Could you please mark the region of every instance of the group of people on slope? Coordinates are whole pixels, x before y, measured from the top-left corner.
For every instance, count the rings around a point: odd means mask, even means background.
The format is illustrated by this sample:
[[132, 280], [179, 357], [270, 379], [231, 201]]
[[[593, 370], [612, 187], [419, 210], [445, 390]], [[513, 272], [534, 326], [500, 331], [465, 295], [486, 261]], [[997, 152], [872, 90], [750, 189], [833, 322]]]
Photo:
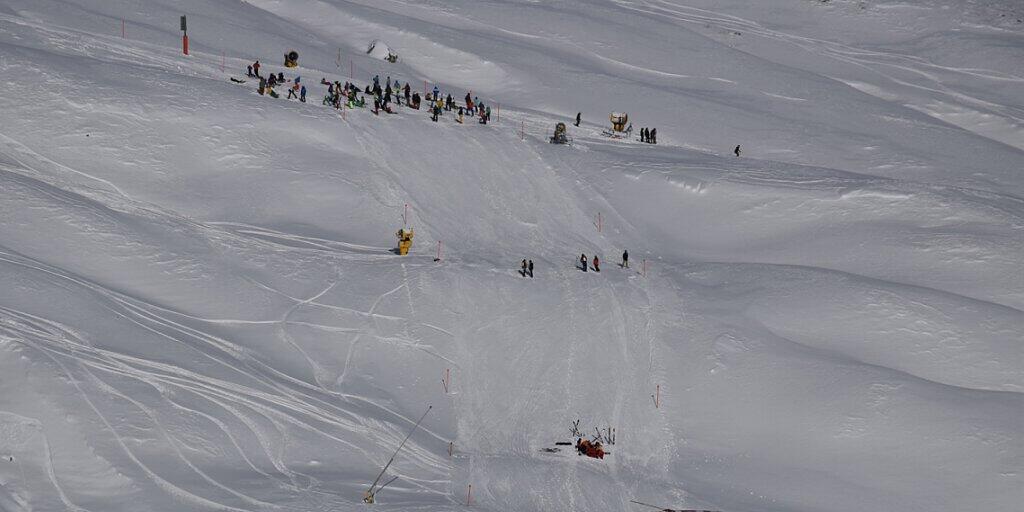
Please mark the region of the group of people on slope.
[[[373, 97], [373, 113], [378, 114], [382, 110], [388, 113], [395, 113], [391, 106], [392, 102], [401, 106], [405, 100], [405, 105], [413, 109], [420, 110], [423, 99], [418, 92], [413, 92], [410, 83], [401, 84], [397, 79], [392, 83], [390, 75], [385, 79], [382, 87], [379, 75], [375, 75], [371, 84], [362, 90], [353, 83], [336, 81], [332, 82], [322, 77], [320, 84], [329, 87], [322, 103], [339, 109], [344, 105], [350, 108], [367, 106], [365, 96], [357, 96], [362, 92]], [[457, 122], [463, 123], [466, 115], [479, 117], [479, 124], [487, 124], [491, 119], [491, 107], [485, 104], [477, 97], [467, 93], [465, 97], [465, 105], [457, 105], [451, 94], [442, 97], [440, 89], [436, 84], [431, 93], [427, 93], [426, 100], [431, 113], [431, 119], [435, 122], [447, 111], [457, 111]], [[267, 78], [260, 74], [261, 63], [257, 60], [247, 67], [247, 77], [260, 79], [258, 94], [268, 94], [275, 98], [279, 97], [274, 88], [290, 81], [293, 82], [289, 90], [288, 99], [296, 98], [305, 103], [306, 87], [301, 82], [301, 77], [296, 77], [293, 81], [285, 79], [283, 72], [276, 75], [271, 73]]]
[[465, 106], [457, 105], [450, 93], [442, 97], [439, 87], [435, 85], [432, 92], [427, 98], [431, 105], [431, 117], [432, 121], [437, 122], [440, 116], [442, 116], [444, 111], [456, 111], [458, 116], [455, 120], [460, 124], [464, 123], [464, 119], [467, 114], [470, 116], [479, 116], [479, 124], [487, 124], [491, 118], [491, 108], [469, 93], [465, 95]]
[[651, 144], [657, 144], [657, 129], [655, 128], [647, 129], [649, 128], [642, 128], [640, 131], [640, 141]]
[[521, 269], [520, 274], [524, 277], [528, 276], [532, 278], [534, 277], [534, 264], [532, 260], [523, 259], [521, 265]]
[[259, 74], [261, 65], [258, 60], [247, 67], [247, 76], [253, 78], [259, 78], [259, 85], [257, 90], [260, 95], [267, 94], [275, 98], [280, 97], [274, 90], [275, 87], [280, 86], [285, 87], [288, 82], [293, 83], [288, 88], [287, 100], [295, 98], [304, 103], [307, 91], [305, 85], [301, 83], [301, 77], [296, 76], [294, 80], [286, 80], [282, 71], [276, 75], [271, 73], [266, 77]]
[[[588, 264], [594, 272], [600, 272], [600, 259], [596, 254], [590, 261], [585, 254], [581, 254], [578, 268], [584, 272], [588, 272]], [[521, 269], [519, 273], [523, 277], [534, 277], [534, 264], [532, 259], [523, 259], [521, 263]], [[629, 268], [629, 254], [627, 249], [622, 254], [622, 260], [620, 264], [620, 268]]]
[[[591, 269], [596, 272], [600, 272], [600, 260], [596, 253], [590, 261], [591, 265]], [[580, 266], [578, 267], [584, 272], [588, 272], [588, 260], [584, 252], [579, 259]], [[622, 261], [620, 264], [620, 268], [629, 268], [629, 257], [628, 250], [624, 250], [622, 257]]]

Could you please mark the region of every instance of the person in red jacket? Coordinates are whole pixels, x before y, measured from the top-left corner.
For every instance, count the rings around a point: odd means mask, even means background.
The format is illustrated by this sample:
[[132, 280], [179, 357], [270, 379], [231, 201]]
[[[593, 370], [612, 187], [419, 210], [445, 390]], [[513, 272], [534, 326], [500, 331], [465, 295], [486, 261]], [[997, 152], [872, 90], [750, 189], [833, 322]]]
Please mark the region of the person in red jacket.
[[597, 255], [595, 254], [592, 261], [594, 270], [597, 272], [600, 272], [599, 263], [599, 259]]

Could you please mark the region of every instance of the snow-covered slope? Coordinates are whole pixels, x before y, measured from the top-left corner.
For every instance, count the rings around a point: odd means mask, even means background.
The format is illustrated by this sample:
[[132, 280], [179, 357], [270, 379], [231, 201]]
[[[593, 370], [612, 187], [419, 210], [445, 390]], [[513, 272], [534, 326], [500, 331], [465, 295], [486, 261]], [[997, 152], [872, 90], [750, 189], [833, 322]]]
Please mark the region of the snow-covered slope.
[[[590, 2], [261, 0], [217, 1], [0, 0], [0, 301], [0, 511], [363, 510], [362, 494], [429, 404], [430, 413], [386, 473], [397, 477], [371, 507], [387, 510], [451, 510], [468, 508], [498, 511], [640, 510], [631, 499], [668, 507], [733, 511], [1022, 510], [1024, 399], [1024, 9], [1010, 0], [810, 1], [667, 0]], [[322, 107], [320, 77], [346, 81], [351, 72], [362, 87], [376, 74], [463, 97], [469, 91], [496, 109], [494, 123], [459, 123], [401, 107], [394, 116]], [[259, 96], [252, 83], [229, 82], [258, 57], [267, 71], [303, 76], [309, 103]], [[575, 419], [586, 433], [614, 426], [618, 439], [604, 460], [541, 451], [570, 437]], [[658, 146], [600, 136], [612, 110], [629, 112], [635, 128], [658, 127]], [[552, 127], [581, 111], [572, 147], [547, 144]], [[416, 230], [411, 255], [394, 255], [394, 232], [405, 223]], [[401, 57], [391, 65], [364, 52], [374, 38], [388, 43]], [[180, 55], [179, 15], [188, 14], [192, 56]], [[601, 274], [575, 268], [579, 253], [604, 259]], [[301, 67], [285, 71], [280, 55], [298, 50]], [[537, 263], [534, 279], [517, 274], [523, 257]], [[622, 250], [630, 250], [631, 269], [617, 265]]]

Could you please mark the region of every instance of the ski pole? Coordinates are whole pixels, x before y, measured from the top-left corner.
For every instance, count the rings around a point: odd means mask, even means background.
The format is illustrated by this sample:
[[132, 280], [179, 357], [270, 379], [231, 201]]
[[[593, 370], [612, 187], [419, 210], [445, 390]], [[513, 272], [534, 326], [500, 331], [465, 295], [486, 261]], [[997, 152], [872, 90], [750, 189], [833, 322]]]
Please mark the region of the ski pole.
[[412, 429], [396, 450], [395, 452], [371, 485], [368, 494], [372, 495], [377, 484], [397, 455], [401, 449], [418, 427], [422, 421], [432, 408], [432, 406], [428, 406], [428, 408], [418, 421], [417, 421]]

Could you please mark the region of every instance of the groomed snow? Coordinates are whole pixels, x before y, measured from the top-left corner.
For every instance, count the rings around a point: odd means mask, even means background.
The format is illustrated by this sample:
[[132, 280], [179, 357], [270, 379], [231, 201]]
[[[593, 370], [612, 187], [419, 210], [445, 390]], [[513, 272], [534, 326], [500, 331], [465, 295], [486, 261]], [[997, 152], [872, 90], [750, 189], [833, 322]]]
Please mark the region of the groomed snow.
[[[1024, 9], [1013, 0], [771, 0], [456, 1], [302, 0], [199, 1], [0, 0], [0, 276], [0, 511], [444, 511], [642, 511], [631, 499], [666, 507], [743, 512], [1020, 511], [1024, 493]], [[422, 90], [436, 85], [460, 101], [469, 91], [495, 110], [489, 125], [399, 107], [395, 115], [323, 107], [321, 77], [345, 82], [351, 72], [361, 87], [378, 74]], [[308, 103], [259, 96], [253, 81], [232, 83], [254, 59], [307, 85]], [[568, 440], [574, 420], [586, 434], [614, 426], [618, 439], [604, 460], [541, 451]], [[602, 137], [612, 111], [628, 112], [634, 128], [657, 127], [659, 145]], [[399, 477], [366, 506], [362, 495], [428, 405], [433, 407], [386, 474]], [[416, 230], [411, 254], [395, 255], [395, 232], [405, 224]], [[395, 65], [365, 53], [374, 38], [400, 54]], [[547, 143], [556, 122], [569, 123], [570, 147]], [[188, 14], [191, 56], [181, 56], [178, 16]], [[601, 257], [601, 273], [578, 269], [579, 254]], [[300, 53], [300, 68], [283, 69], [281, 55], [292, 48]], [[517, 272], [524, 257], [537, 264], [533, 279]], [[630, 252], [630, 269], [619, 267], [622, 250]]]

